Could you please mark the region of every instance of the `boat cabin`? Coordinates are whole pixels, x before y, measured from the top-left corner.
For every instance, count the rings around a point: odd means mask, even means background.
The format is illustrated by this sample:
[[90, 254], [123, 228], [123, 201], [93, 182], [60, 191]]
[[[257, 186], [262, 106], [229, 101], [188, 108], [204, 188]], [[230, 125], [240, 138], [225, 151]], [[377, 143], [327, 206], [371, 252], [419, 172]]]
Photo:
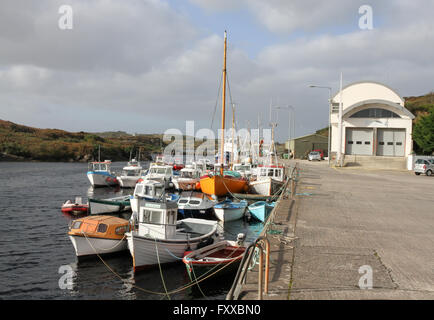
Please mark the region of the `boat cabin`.
[[103, 171], [108, 172], [110, 171], [111, 161], [112, 160], [106, 160], [102, 162], [100, 161], [90, 162], [88, 165], [88, 171]]
[[159, 199], [163, 197], [165, 189], [163, 184], [159, 181], [149, 180], [145, 180], [141, 182], [136, 184], [134, 192], [134, 198]]
[[284, 179], [284, 172], [285, 168], [282, 166], [276, 166], [272, 165], [274, 166], [258, 166], [257, 171], [258, 178], [263, 177], [270, 177], [275, 180], [279, 181], [283, 181]]
[[137, 231], [139, 236], [151, 238], [164, 239], [171, 239], [175, 238], [176, 232], [178, 205], [174, 202], [145, 202], [140, 208], [138, 214], [138, 222]]
[[192, 166], [188, 166], [185, 168], [181, 169], [179, 178], [190, 179], [195, 179], [200, 178], [201, 174], [201, 171], [193, 168]]
[[70, 225], [68, 234], [74, 236], [83, 236], [85, 235], [90, 238], [123, 239], [125, 232], [130, 231], [129, 221], [118, 217], [110, 216], [99, 215], [97, 216], [90, 216], [78, 219], [72, 221]]
[[249, 177], [252, 173], [252, 165], [250, 164], [234, 164], [233, 167], [233, 171], [235, 171], [241, 174], [241, 176]]

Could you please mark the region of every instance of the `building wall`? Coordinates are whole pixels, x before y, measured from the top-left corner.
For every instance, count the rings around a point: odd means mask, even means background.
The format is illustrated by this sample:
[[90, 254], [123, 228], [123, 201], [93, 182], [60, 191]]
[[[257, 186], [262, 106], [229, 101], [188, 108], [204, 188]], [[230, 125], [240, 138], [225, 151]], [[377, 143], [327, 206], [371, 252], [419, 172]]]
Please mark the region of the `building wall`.
[[295, 151], [295, 158], [299, 159], [305, 157], [311, 151], [317, 149], [322, 149], [327, 152], [328, 148], [328, 137], [324, 137], [317, 135], [312, 135], [310, 136], [302, 137], [295, 139], [291, 139], [290, 144], [291, 150]]

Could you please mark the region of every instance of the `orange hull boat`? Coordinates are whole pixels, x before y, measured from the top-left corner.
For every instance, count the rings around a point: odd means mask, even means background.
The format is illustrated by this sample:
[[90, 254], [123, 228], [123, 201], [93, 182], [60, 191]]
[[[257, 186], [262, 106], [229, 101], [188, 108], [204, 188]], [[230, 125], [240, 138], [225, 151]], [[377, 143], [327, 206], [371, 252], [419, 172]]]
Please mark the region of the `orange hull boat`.
[[202, 176], [200, 182], [200, 186], [203, 193], [210, 195], [223, 196], [229, 193], [241, 193], [247, 190], [247, 180], [242, 179], [229, 176], [222, 176], [217, 175], [211, 176]]

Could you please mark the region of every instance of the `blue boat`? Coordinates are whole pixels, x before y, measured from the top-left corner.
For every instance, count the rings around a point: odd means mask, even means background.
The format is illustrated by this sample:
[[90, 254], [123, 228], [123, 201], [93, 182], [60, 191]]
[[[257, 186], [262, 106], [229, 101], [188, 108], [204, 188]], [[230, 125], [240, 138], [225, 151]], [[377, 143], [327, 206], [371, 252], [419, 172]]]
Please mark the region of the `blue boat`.
[[248, 206], [248, 209], [252, 215], [254, 217], [259, 220], [263, 222], [265, 222], [265, 221], [271, 212], [275, 205], [275, 201], [270, 203], [265, 201], [258, 201]]

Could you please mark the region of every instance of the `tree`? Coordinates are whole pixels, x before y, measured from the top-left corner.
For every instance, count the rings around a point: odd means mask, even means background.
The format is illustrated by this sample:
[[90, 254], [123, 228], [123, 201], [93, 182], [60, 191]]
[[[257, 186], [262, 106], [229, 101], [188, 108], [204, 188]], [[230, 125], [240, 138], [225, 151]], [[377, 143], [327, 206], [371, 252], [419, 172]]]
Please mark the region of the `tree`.
[[434, 107], [431, 107], [428, 115], [424, 116], [414, 125], [413, 134], [413, 138], [421, 152], [425, 154], [430, 154], [434, 153]]

